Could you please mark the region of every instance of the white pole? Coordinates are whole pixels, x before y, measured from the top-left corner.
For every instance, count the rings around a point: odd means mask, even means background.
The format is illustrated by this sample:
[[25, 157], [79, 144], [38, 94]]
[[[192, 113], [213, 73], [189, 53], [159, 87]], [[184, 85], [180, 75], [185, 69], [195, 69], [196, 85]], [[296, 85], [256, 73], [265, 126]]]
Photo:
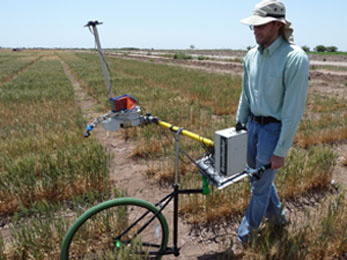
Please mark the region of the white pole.
[[102, 24], [101, 22], [95, 21], [89, 21], [87, 25], [85, 26], [87, 27], [91, 26], [93, 30], [96, 44], [97, 46], [100, 58], [100, 60], [104, 74], [107, 85], [108, 91], [108, 93], [111, 100], [113, 97], [111, 86], [111, 84], [107, 70], [106, 65], [102, 51], [98, 33], [96, 26]]

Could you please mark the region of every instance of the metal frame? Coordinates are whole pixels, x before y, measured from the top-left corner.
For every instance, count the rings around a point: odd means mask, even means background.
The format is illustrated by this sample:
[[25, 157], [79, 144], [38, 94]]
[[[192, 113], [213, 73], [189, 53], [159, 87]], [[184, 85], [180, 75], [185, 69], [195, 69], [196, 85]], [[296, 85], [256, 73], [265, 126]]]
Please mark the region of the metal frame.
[[[175, 180], [173, 186], [174, 191], [155, 204], [156, 207], [160, 207], [159, 213], [162, 212], [172, 199], [174, 204], [173, 217], [173, 245], [168, 247], [164, 253], [164, 255], [171, 254], [175, 255], [177, 257], [180, 253], [179, 254], [180, 249], [178, 246], [178, 216], [179, 194], [202, 194], [206, 195], [207, 194], [204, 188], [198, 189], [180, 189], [179, 178], [179, 165], [180, 143], [180, 135], [182, 134], [183, 128], [179, 128], [175, 134]], [[206, 186], [206, 181], [207, 180], [203, 179], [203, 187]], [[164, 203], [164, 205], [161, 204]]]

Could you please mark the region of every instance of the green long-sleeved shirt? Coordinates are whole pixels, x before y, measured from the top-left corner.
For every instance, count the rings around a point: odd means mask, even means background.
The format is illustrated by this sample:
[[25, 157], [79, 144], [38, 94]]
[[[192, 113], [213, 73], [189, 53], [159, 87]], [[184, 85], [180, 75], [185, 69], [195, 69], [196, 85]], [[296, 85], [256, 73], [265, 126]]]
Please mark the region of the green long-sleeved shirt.
[[309, 70], [309, 61], [307, 55], [302, 49], [295, 45], [287, 42], [282, 37], [278, 37], [270, 46], [264, 49], [260, 46], [255, 47], [248, 52], [244, 60], [244, 71], [242, 89], [236, 119], [237, 122], [246, 123], [250, 112], [257, 116], [272, 116], [282, 122], [280, 137], [274, 152], [275, 155], [285, 157], [287, 154], [292, 144], [300, 121], [304, 113], [308, 86]]

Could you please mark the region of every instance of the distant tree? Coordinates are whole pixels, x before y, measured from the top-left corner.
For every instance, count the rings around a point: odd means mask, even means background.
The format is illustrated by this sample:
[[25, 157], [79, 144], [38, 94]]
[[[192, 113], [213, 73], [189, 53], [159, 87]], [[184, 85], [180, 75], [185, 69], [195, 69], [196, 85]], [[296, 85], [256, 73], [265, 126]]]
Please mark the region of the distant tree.
[[327, 46], [326, 49], [327, 52], [337, 52], [338, 48], [335, 46]]
[[190, 46], [190, 47], [193, 51], [195, 48], [195, 46], [193, 44], [191, 45]]
[[309, 52], [310, 51], [310, 47], [309, 47], [305, 45], [301, 47], [303, 48], [302, 49], [306, 52]]
[[326, 47], [323, 45], [318, 45], [313, 49], [317, 52], [326, 52]]

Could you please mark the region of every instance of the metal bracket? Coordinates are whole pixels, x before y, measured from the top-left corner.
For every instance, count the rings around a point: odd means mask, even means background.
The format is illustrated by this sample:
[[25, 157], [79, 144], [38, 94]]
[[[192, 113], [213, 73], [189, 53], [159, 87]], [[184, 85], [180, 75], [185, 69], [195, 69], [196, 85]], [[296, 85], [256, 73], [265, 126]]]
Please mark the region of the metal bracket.
[[175, 149], [176, 147], [175, 156], [175, 184], [179, 184], [179, 172], [178, 174], [179, 168], [179, 161], [180, 143], [180, 136], [184, 128], [182, 127], [176, 131], [175, 138]]

